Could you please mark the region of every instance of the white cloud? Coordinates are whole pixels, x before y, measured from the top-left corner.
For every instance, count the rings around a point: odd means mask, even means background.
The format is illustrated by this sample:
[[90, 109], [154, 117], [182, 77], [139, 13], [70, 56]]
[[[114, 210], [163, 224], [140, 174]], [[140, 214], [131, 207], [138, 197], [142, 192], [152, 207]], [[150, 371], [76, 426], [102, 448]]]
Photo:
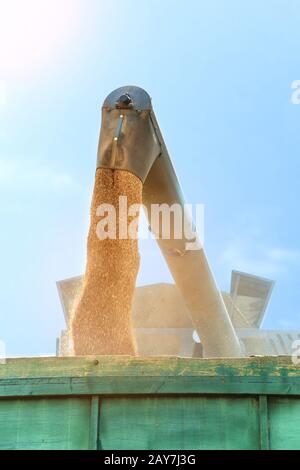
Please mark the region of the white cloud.
[[237, 239], [234, 240], [226, 247], [221, 256], [221, 264], [226, 265], [230, 270], [233, 269], [242, 271], [257, 275], [268, 277], [272, 277], [285, 274], [293, 267], [300, 265], [300, 251], [277, 247], [267, 247], [257, 244], [253, 245], [253, 241]]
[[72, 46], [80, 31], [81, 21], [85, 13], [85, 6], [83, 1], [66, 0], [62, 1], [58, 0], [1, 0], [0, 31], [0, 59], [2, 71], [6, 74], [14, 73], [19, 76], [25, 72], [32, 72], [35, 68], [52, 62], [58, 56]]
[[80, 187], [73, 179], [71, 174], [63, 172], [59, 172], [46, 165], [33, 162], [26, 159], [8, 159], [0, 158], [0, 185], [1, 189], [25, 190], [32, 190], [39, 191], [50, 190], [79, 189]]

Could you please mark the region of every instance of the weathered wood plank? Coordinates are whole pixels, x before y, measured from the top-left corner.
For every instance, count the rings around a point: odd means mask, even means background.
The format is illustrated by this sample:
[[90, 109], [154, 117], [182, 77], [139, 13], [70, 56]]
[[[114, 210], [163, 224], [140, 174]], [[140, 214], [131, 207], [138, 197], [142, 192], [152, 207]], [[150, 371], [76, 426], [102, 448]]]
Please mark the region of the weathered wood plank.
[[177, 376], [164, 377], [150, 376], [106, 376], [102, 377], [36, 378], [20, 379], [0, 379], [0, 397], [36, 396], [109, 395], [113, 396], [122, 394], [131, 395], [167, 395], [174, 394], [178, 395], [197, 394], [235, 394], [258, 395], [300, 395], [300, 378], [291, 378], [288, 382], [279, 377], [258, 377], [246, 376], [242, 377], [234, 376], [205, 377], [191, 376], [187, 377]]
[[250, 398], [203, 397], [155, 398], [125, 398], [103, 399], [100, 416], [100, 434], [102, 449], [107, 450], [138, 450], [142, 449], [151, 450], [162, 450], [235, 449], [260, 449], [260, 441], [258, 407], [258, 399]]
[[91, 399], [90, 425], [89, 428], [89, 449], [92, 450], [98, 450], [98, 443], [99, 435], [98, 437], [99, 417], [99, 404], [100, 400], [98, 396], [93, 396]]
[[268, 399], [269, 405], [270, 437], [270, 448], [273, 450], [300, 450], [300, 402], [299, 398], [285, 397], [271, 397]]
[[83, 398], [49, 398], [45, 399], [41, 398], [37, 399], [0, 400], [0, 449], [7, 450], [21, 449], [24, 450], [30, 449], [39, 450], [59, 450], [88, 449], [89, 443], [90, 399]]
[[215, 359], [214, 360], [169, 358], [160, 358], [142, 359], [118, 357], [102, 357], [9, 359], [5, 365], [0, 365], [0, 396], [4, 396], [75, 395], [79, 394], [92, 395], [142, 394], [232, 394], [239, 393], [243, 394], [274, 395], [300, 395], [300, 368], [294, 366], [289, 358]]
[[260, 429], [260, 449], [263, 450], [269, 450], [270, 448], [269, 422], [268, 403], [268, 397], [266, 396], [259, 396], [259, 407]]
[[16, 377], [20, 378], [35, 377], [78, 377], [101, 376], [137, 376], [141, 375], [150, 376], [253, 376], [269, 377], [276, 376], [288, 378], [289, 377], [300, 377], [300, 367], [293, 364], [290, 357], [256, 357], [236, 359], [197, 359], [169, 357], [157, 358], [137, 358], [117, 356], [89, 356], [85, 357], [43, 357], [8, 359], [6, 364], [0, 364], [0, 378], [11, 378]]

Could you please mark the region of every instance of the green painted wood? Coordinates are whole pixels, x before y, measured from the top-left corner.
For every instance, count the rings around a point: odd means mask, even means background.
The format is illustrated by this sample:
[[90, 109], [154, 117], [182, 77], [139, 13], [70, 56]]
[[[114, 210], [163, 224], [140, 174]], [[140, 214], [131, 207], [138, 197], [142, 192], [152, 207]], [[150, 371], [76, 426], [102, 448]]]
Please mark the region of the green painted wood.
[[267, 396], [260, 396], [259, 399], [259, 408], [260, 430], [260, 446], [261, 450], [269, 450], [270, 448], [269, 422], [268, 400]]
[[51, 377], [92, 377], [99, 376], [138, 376], [142, 375], [155, 377], [156, 376], [233, 376], [272, 377], [299, 378], [300, 367], [293, 364], [290, 357], [258, 357], [230, 359], [208, 359], [165, 357], [137, 358], [117, 356], [88, 356], [84, 357], [44, 357], [8, 359], [6, 364], [0, 364], [0, 379], [10, 378]]
[[258, 407], [258, 400], [253, 398], [220, 398], [208, 397], [170, 398], [140, 398], [104, 399], [101, 406], [100, 421], [100, 437], [102, 449], [137, 450], [141, 449], [152, 450], [166, 450], [229, 449], [260, 449], [260, 441]]
[[90, 427], [89, 432], [90, 430], [89, 439], [89, 449], [92, 450], [98, 450], [99, 446], [99, 435], [98, 431], [99, 419], [99, 406], [100, 400], [98, 396], [93, 396], [91, 399], [90, 425]]
[[49, 399], [44, 399], [0, 400], [0, 450], [9, 450], [18, 449], [25, 450], [29, 449], [40, 450], [57, 449], [55, 450], [88, 449], [89, 443], [90, 400], [85, 398], [78, 399], [72, 398], [56, 399], [53, 398]]
[[300, 449], [300, 367], [294, 366], [289, 358], [203, 359], [155, 358], [100, 357], [12, 359], [0, 367], [0, 449], [138, 449], [159, 450], [188, 449]]
[[300, 450], [300, 400], [297, 398], [289, 398], [276, 397], [272, 398], [269, 398], [269, 409], [270, 431], [270, 447], [274, 450]]
[[12, 379], [0, 380], [0, 397], [54, 396], [101, 395], [118, 395], [122, 394], [131, 395], [141, 394], [152, 395], [161, 395], [172, 394], [176, 395], [191, 394], [214, 394], [285, 395], [300, 395], [300, 379], [291, 379], [289, 383], [278, 377], [228, 377], [181, 377], [175, 376], [163, 377], [145, 377], [141, 376], [131, 377], [114, 377], [105, 377], [55, 378]]
[[293, 365], [289, 357], [279, 358], [214, 359], [151, 358], [145, 359], [100, 356], [101, 357], [57, 358], [12, 359], [4, 365], [0, 365], [0, 396], [5, 396], [74, 395], [85, 394], [89, 395], [116, 394], [200, 394], [234, 394], [238, 393], [268, 395], [300, 395], [300, 368]]

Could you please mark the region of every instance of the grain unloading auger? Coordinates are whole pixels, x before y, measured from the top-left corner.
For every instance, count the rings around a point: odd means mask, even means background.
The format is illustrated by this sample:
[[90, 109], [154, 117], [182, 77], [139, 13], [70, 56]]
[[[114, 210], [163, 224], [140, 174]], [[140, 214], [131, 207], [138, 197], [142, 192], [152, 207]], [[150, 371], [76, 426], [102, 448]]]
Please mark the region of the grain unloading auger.
[[[151, 214], [151, 206], [165, 204], [169, 206], [180, 204], [184, 210], [184, 197], [152, 107], [150, 96], [143, 89], [136, 87], [124, 87], [116, 90], [109, 95], [104, 103], [102, 111], [102, 124], [98, 151], [97, 168], [117, 169], [130, 172], [137, 176], [143, 183], [143, 204], [147, 209], [147, 215]], [[217, 286], [207, 260], [205, 251], [199, 242], [197, 249], [187, 249], [191, 241], [184, 232], [180, 240], [175, 236], [174, 217], [170, 219], [170, 238], [163, 237], [161, 231], [157, 234], [157, 227], [151, 227], [151, 216], [148, 223], [155, 233], [159, 246], [171, 272], [175, 282], [182, 295], [187, 306], [194, 326], [201, 339], [206, 357], [238, 357], [243, 355], [240, 343], [233, 326], [220, 292]], [[185, 227], [194, 227], [187, 212], [183, 210]]]

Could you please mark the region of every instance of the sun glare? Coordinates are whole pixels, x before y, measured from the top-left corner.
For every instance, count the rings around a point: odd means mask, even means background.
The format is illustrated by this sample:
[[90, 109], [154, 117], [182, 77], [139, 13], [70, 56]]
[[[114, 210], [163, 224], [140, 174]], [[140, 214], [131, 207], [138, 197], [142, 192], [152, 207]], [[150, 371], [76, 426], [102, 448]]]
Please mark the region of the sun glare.
[[2, 76], [7, 74], [14, 73], [27, 72], [38, 66], [48, 63], [60, 53], [71, 40], [78, 27], [80, 21], [79, 2], [72, 0], [0, 0], [0, 69]]

